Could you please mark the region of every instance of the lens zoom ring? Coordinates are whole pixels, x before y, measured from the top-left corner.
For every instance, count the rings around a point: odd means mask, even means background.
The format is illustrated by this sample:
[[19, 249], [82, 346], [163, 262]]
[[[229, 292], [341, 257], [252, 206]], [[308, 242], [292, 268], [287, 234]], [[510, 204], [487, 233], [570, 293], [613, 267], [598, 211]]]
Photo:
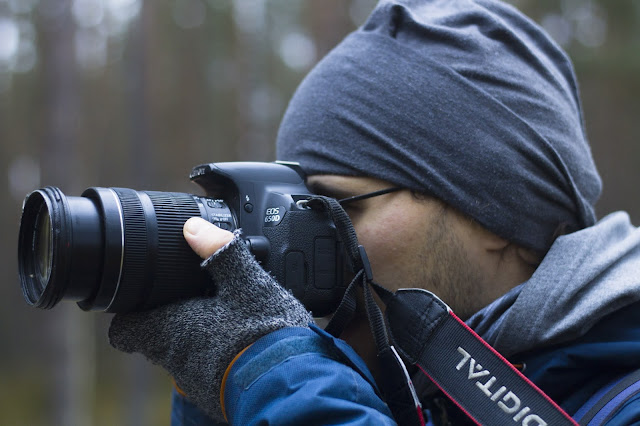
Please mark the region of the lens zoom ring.
[[154, 206], [158, 228], [158, 253], [156, 265], [156, 279], [152, 293], [147, 301], [150, 306], [184, 297], [194, 296], [202, 281], [202, 275], [199, 265], [199, 257], [190, 249], [183, 236], [183, 225], [189, 218], [200, 215], [200, 210], [192, 195], [181, 193], [147, 192]]
[[124, 220], [125, 240], [123, 267], [117, 298], [112, 309], [118, 310], [126, 304], [135, 304], [140, 298], [146, 283], [150, 278], [146, 272], [148, 266], [147, 239], [147, 226], [144, 211], [139, 197], [136, 190], [121, 188], [112, 188], [118, 194], [122, 207]]

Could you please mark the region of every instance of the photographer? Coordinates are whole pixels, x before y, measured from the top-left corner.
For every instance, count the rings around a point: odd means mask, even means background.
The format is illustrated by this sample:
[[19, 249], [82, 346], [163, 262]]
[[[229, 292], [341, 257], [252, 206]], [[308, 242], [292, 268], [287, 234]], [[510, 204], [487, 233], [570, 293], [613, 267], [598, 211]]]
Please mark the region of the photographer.
[[[524, 374], [572, 416], [608, 384], [639, 368], [640, 232], [621, 211], [596, 221], [594, 207], [602, 187], [585, 134], [577, 85], [569, 58], [539, 27], [511, 7], [494, 0], [406, 1], [381, 1], [365, 24], [331, 51], [303, 81], [291, 101], [282, 122], [277, 141], [279, 159], [299, 162], [308, 176], [307, 185], [317, 193], [341, 200], [390, 188], [395, 190], [345, 204], [360, 243], [366, 248], [376, 282], [390, 290], [421, 287], [436, 294], [481, 337], [514, 364], [525, 365]], [[379, 364], [367, 317], [361, 306], [338, 340], [314, 326], [308, 311], [261, 268], [238, 237], [197, 218], [185, 223], [184, 235], [219, 288], [216, 297], [186, 300], [150, 311], [116, 316], [109, 331], [112, 344], [121, 351], [141, 353], [165, 368], [176, 380], [172, 424], [215, 424], [218, 420], [238, 424], [394, 424], [391, 412], [381, 397], [376, 380], [386, 367]], [[446, 399], [432, 394], [418, 377], [415, 384], [428, 420], [436, 424], [465, 424], [464, 416]], [[605, 420], [608, 425], [640, 422], [640, 398], [632, 396]]]

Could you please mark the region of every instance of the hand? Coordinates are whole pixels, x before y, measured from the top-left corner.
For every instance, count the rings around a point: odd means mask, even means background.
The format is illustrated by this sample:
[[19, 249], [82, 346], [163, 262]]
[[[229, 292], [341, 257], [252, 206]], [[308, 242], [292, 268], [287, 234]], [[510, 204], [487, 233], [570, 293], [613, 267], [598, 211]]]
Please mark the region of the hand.
[[235, 356], [246, 347], [268, 333], [286, 327], [306, 327], [313, 319], [304, 306], [262, 269], [239, 236], [239, 232], [232, 233], [222, 230], [199, 218], [191, 218], [184, 226], [184, 236], [194, 251], [206, 260], [201, 264], [210, 274], [217, 289], [216, 297], [203, 297], [180, 301], [149, 311], [115, 315], [109, 331], [110, 343], [117, 349], [128, 353], [137, 352], [142, 353], [152, 362], [160, 365], [173, 376], [179, 388], [186, 393], [189, 399], [216, 420], [223, 420], [223, 408], [220, 402], [221, 384], [224, 373]]

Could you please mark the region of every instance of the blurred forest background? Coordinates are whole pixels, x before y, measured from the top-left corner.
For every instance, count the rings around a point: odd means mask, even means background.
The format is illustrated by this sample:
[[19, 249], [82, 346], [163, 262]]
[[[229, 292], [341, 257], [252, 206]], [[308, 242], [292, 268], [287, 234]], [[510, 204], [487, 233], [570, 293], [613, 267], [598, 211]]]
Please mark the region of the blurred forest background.
[[[71, 303], [62, 303], [50, 312], [29, 308], [22, 299], [17, 276], [17, 238], [22, 201], [26, 193], [43, 185], [57, 185], [68, 195], [78, 195], [88, 186], [114, 186], [171, 191], [199, 191], [186, 179], [191, 167], [200, 163], [243, 160], [270, 161], [274, 159], [274, 138], [288, 98], [308, 70], [347, 33], [362, 23], [375, 4], [374, 0], [0, 0], [0, 201], [0, 395], [0, 425], [168, 425], [170, 378], [138, 357], [118, 353], [106, 343], [110, 315], [83, 312]], [[598, 206], [598, 216], [620, 209], [628, 211], [637, 226], [640, 222], [640, 0], [512, 0], [515, 5], [544, 26], [571, 55], [580, 81], [587, 126], [596, 162], [604, 180], [604, 193]]]

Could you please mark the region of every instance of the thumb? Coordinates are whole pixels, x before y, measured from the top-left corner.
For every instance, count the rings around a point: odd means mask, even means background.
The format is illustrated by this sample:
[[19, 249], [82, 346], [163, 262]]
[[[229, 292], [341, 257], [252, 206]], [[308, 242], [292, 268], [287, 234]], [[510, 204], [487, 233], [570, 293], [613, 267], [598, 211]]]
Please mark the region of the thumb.
[[190, 246], [201, 258], [206, 259], [233, 239], [233, 233], [219, 228], [204, 219], [197, 217], [191, 217], [185, 224], [183, 228], [183, 234], [187, 242]]

